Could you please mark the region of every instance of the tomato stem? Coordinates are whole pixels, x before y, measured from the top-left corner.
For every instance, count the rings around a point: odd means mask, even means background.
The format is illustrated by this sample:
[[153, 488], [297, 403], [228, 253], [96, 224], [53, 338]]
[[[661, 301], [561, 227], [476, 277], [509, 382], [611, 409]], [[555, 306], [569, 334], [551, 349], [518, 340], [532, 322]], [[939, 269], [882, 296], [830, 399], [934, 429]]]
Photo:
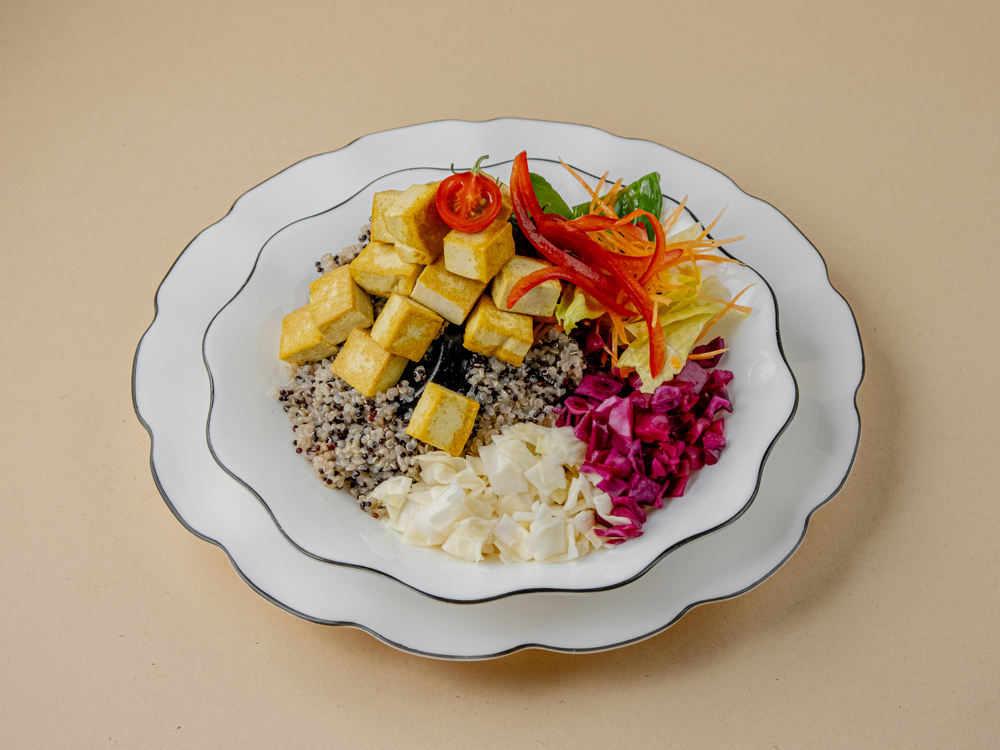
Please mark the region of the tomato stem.
[[481, 156], [476, 162], [471, 171], [473, 175], [478, 175], [482, 173], [480, 166], [483, 161], [489, 158], [489, 154]]

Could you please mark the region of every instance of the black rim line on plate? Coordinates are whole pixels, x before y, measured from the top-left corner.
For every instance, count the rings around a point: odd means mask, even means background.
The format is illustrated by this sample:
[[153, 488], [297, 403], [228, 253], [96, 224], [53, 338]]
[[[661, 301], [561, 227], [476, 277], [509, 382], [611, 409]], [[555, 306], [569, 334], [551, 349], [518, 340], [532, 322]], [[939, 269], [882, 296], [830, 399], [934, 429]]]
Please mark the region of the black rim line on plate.
[[564, 653], [593, 653], [633, 644], [657, 635], [671, 626], [693, 607], [737, 597], [755, 588], [781, 568], [798, 549], [807, 532], [813, 514], [839, 493], [850, 476], [857, 457], [861, 436], [861, 416], [857, 404], [857, 395], [865, 378], [867, 366], [860, 329], [850, 304], [831, 282], [829, 267], [823, 255], [794, 222], [774, 205], [743, 190], [730, 177], [706, 162], [680, 153], [647, 139], [616, 135], [602, 129], [575, 123], [539, 120], [535, 121], [597, 131], [618, 139], [635, 141], [666, 150], [707, 167], [731, 182], [744, 195], [770, 207], [794, 227], [823, 263], [827, 284], [841, 299], [851, 313], [859, 343], [862, 371], [852, 399], [858, 422], [858, 432], [851, 458], [843, 477], [835, 489], [808, 512], [799, 538], [786, 555], [769, 571], [746, 587], [725, 595], [698, 600], [687, 605], [673, 618], [663, 625], [641, 636], [602, 646], [579, 648], [559, 647], [536, 643], [525, 643], [494, 653], [469, 656], [437, 654], [406, 646], [384, 637], [368, 627], [352, 621], [325, 620], [311, 616], [290, 607], [279, 601], [253, 583], [240, 568], [224, 545], [192, 527], [177, 510], [164, 490], [158, 476], [153, 458], [155, 440], [152, 430], [139, 411], [135, 395], [135, 382], [138, 356], [146, 335], [155, 323], [159, 313], [158, 293], [183, 255], [205, 230], [227, 218], [241, 198], [267, 181], [302, 163], [321, 156], [348, 148], [362, 140], [385, 132], [448, 122], [480, 124], [518, 118], [494, 118], [483, 121], [468, 121], [456, 120], [419, 123], [360, 136], [339, 149], [312, 155], [292, 164], [248, 190], [238, 198], [220, 220], [200, 231], [184, 248], [171, 265], [154, 294], [154, 318], [140, 338], [133, 360], [132, 377], [133, 408], [137, 418], [150, 437], [150, 468], [154, 483], [166, 505], [181, 524], [195, 536], [218, 547], [225, 553], [234, 569], [244, 582], [266, 600], [295, 616], [319, 624], [356, 628], [401, 651], [443, 660], [476, 661], [504, 656], [525, 649], [535, 648]]
[[[619, 582], [599, 587], [573, 589], [548, 587], [538, 587], [519, 589], [477, 599], [455, 599], [427, 592], [386, 572], [360, 564], [331, 559], [316, 554], [302, 547], [286, 532], [262, 496], [252, 485], [226, 466], [216, 453], [210, 434], [210, 427], [214, 409], [214, 379], [205, 349], [206, 338], [217, 317], [237, 298], [251, 281], [261, 258], [273, 238], [291, 226], [329, 213], [347, 204], [371, 185], [387, 177], [411, 171], [430, 170], [447, 172], [449, 168], [435, 167], [411, 167], [387, 173], [374, 179], [343, 201], [327, 209], [291, 222], [273, 234], [262, 246], [247, 277], [236, 292], [209, 321], [202, 339], [202, 357], [209, 378], [210, 402], [205, 429], [206, 441], [211, 455], [221, 469], [255, 496], [265, 508], [279, 530], [289, 543], [302, 553], [320, 562], [369, 572], [392, 580], [422, 595], [448, 604], [479, 604], [519, 595], [538, 593], [594, 593], [616, 589], [633, 582], [647, 573], [667, 555], [690, 542], [728, 526], [744, 514], [758, 494], [765, 465], [772, 449], [793, 419], [798, 408], [799, 392], [797, 382], [782, 348], [778, 302], [768, 281], [750, 265], [744, 263], [767, 287], [775, 306], [775, 334], [780, 356], [792, 379], [794, 396], [792, 408], [788, 416], [768, 445], [761, 458], [754, 487], [745, 503], [735, 514], [724, 521], [703, 531], [680, 540], [660, 552], [638, 572]], [[509, 164], [512, 159], [491, 164], [486, 169]], [[532, 160], [556, 164], [560, 163], [553, 159], [536, 158]], [[581, 168], [576, 170], [594, 179], [599, 179]], [[720, 251], [728, 257], [738, 260], [721, 246]], [[693, 211], [687, 210], [693, 220], [701, 223]], [[663, 195], [676, 205], [678, 201]]]

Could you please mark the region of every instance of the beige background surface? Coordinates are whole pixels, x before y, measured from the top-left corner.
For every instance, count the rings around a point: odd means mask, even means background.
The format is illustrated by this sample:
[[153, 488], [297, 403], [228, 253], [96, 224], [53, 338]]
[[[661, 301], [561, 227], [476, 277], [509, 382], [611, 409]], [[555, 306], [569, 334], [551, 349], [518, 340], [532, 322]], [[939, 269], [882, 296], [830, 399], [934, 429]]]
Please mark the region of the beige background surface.
[[[997, 3], [620, 3], [54, 2], [4, 3], [0, 15], [0, 357], [0, 491], [0, 747], [278, 747], [604, 747], [608, 745], [726, 748], [987, 748], [998, 741], [1000, 587], [996, 443], [997, 207], [1000, 200], [998, 9]], [[509, 115], [579, 122], [668, 145], [725, 171], [744, 189], [780, 207], [825, 254], [832, 280], [854, 307], [866, 346], [868, 374], [859, 399], [865, 430], [854, 474], [838, 497], [818, 513], [798, 554], [773, 578], [740, 599], [696, 608], [665, 634], [605, 655], [571, 656], [532, 651], [484, 664], [445, 664], [398, 653], [361, 632], [313, 625], [276, 609], [242, 583], [222, 552], [181, 528], [157, 493], [148, 468], [149, 439], [131, 410], [130, 369], [136, 343], [152, 319], [155, 287], [191, 236], [221, 218], [239, 194], [304, 156], [338, 148], [367, 132], [442, 118], [483, 119]]]

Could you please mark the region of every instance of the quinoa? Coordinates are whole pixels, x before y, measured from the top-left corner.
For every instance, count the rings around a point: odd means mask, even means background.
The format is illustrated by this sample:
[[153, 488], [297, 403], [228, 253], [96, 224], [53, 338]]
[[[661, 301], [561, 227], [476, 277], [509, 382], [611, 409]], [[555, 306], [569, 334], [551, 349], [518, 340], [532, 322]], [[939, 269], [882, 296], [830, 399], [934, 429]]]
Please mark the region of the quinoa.
[[[357, 500], [360, 508], [376, 517], [385, 512], [381, 505], [367, 499], [377, 485], [396, 475], [419, 479], [418, 457], [434, 448], [405, 434], [420, 385], [427, 377], [427, 368], [421, 365], [412, 370], [413, 385], [406, 379], [369, 400], [329, 370], [337, 352], [324, 360], [287, 369], [289, 382], [284, 388], [273, 388], [270, 394], [280, 402], [292, 423], [292, 448], [310, 462], [314, 475], [330, 488], [349, 491]], [[551, 329], [530, 349], [521, 366], [515, 367], [494, 358], [470, 353], [471, 366], [465, 376], [468, 388], [464, 395], [480, 403], [480, 411], [464, 452], [474, 454], [500, 432], [501, 427], [521, 422], [551, 423], [551, 412], [581, 380], [586, 364], [578, 343], [564, 333]], [[350, 262], [370, 241], [370, 224], [361, 229], [357, 243], [334, 254], [327, 253], [314, 265], [320, 274]], [[376, 317], [386, 300], [376, 296], [373, 300]]]
[[394, 476], [403, 475], [417, 478], [420, 474], [415, 458], [432, 448], [406, 435], [407, 420], [401, 412], [411, 412], [415, 391], [406, 380], [369, 400], [329, 370], [332, 357], [298, 367], [290, 384], [273, 394], [282, 404], [292, 423], [293, 448], [310, 462], [315, 476], [331, 488], [348, 490], [357, 500], [362, 510], [373, 512], [367, 497], [379, 483]]
[[581, 381], [585, 364], [581, 350], [576, 341], [564, 333], [551, 328], [542, 340], [535, 344], [529, 351], [520, 367], [514, 367], [495, 358], [476, 354], [472, 357], [473, 365], [466, 377], [470, 387], [465, 395], [481, 404], [474, 429], [466, 446], [466, 453], [478, 453], [479, 448], [490, 443], [494, 435], [500, 434], [500, 427], [521, 422], [547, 423], [554, 407], [561, 403], [569, 389], [574, 389]]

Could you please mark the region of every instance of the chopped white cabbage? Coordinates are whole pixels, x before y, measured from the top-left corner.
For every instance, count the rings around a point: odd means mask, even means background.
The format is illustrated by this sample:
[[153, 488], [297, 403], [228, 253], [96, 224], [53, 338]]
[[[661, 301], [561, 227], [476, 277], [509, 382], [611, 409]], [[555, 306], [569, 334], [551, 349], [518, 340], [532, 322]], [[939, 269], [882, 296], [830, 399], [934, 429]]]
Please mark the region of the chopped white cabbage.
[[572, 524], [579, 533], [584, 534], [591, 530], [594, 526], [594, 511], [588, 509], [581, 512], [574, 516], [572, 520]]
[[573, 435], [572, 428], [551, 428], [525, 423], [505, 427], [491, 444], [480, 449], [480, 456], [454, 457], [440, 450], [418, 456], [421, 480], [416, 483], [408, 477], [394, 477], [375, 488], [370, 497], [386, 512], [381, 519], [410, 545], [440, 548], [456, 558], [472, 562], [494, 558], [506, 564], [532, 561], [551, 562], [574, 559], [605, 544], [593, 531], [598, 514], [608, 524], [620, 524], [626, 521], [609, 515], [612, 507], [609, 495], [595, 492], [594, 483], [601, 478], [577, 474], [587, 447]]
[[548, 501], [556, 490], [564, 490], [568, 487], [564, 467], [545, 458], [537, 461], [524, 475], [537, 491], [539, 496], [543, 500]]
[[534, 560], [539, 562], [548, 560], [566, 553], [567, 549], [566, 538], [566, 525], [563, 519], [546, 514], [544, 509], [540, 509], [535, 520], [530, 524], [527, 546]]
[[481, 458], [477, 456], [470, 456], [465, 457], [468, 465], [479, 477], [487, 477], [485, 466]]
[[470, 562], [477, 562], [483, 559], [483, 546], [491, 541], [493, 524], [485, 519], [474, 517], [464, 519], [456, 524], [454, 530], [442, 546], [443, 551]]
[[465, 499], [465, 504], [474, 517], [480, 518], [484, 520], [487, 520], [494, 516], [494, 506], [482, 497], [470, 493]]
[[531, 510], [531, 503], [527, 501], [518, 494], [504, 494], [496, 503], [497, 512], [501, 515], [505, 514], [512, 515], [517, 512]]
[[483, 461], [491, 485], [496, 493], [501, 494], [528, 492], [529, 488], [524, 474], [537, 461], [524, 442], [508, 435], [494, 436], [492, 443], [480, 449], [480, 457]]
[[606, 493], [602, 493], [594, 496], [593, 501], [597, 512], [605, 522], [615, 526], [623, 525], [627, 525], [631, 523], [629, 519], [617, 517], [610, 514], [613, 509], [613, 505], [610, 496]]
[[397, 518], [403, 505], [406, 501], [413, 482], [411, 478], [403, 476], [397, 476], [383, 482], [371, 493], [371, 498], [380, 501], [386, 508], [392, 521]]
[[528, 549], [527, 544], [529, 532], [509, 516], [505, 515], [494, 526], [494, 544], [511, 559], [517, 561], [526, 561], [532, 557]]
[[[420, 510], [413, 518], [414, 523], [427, 538], [436, 544], [441, 544], [452, 532], [457, 522], [472, 515], [466, 503], [466, 493], [454, 480], [434, 501]], [[434, 541], [439, 537], [441, 541]]]
[[565, 426], [560, 428], [552, 428], [544, 432], [535, 443], [535, 451], [554, 463], [569, 466], [581, 465], [586, 455], [586, 444], [581, 441], [574, 435], [572, 427]]
[[[544, 435], [555, 428], [546, 428], [533, 423], [518, 423], [504, 428], [503, 434], [517, 438], [530, 445], [536, 445]], [[572, 435], [572, 427], [570, 429]]]

